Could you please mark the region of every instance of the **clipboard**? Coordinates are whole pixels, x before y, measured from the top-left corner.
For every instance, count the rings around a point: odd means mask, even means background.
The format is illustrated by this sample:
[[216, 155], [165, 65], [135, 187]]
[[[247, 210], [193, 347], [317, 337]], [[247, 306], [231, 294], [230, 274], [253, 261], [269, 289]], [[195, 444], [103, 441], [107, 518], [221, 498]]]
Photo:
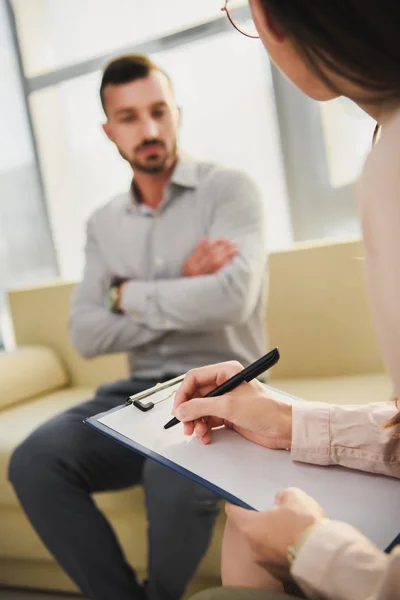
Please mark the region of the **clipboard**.
[[[179, 376], [164, 382], [165, 383], [158, 383], [154, 386], [144, 391], [129, 397], [126, 403], [131, 404], [143, 412], [147, 412], [162, 402], [170, 399], [179, 386], [177, 384], [182, 382], [186, 375], [179, 375]], [[162, 395], [157, 393], [162, 391]], [[155, 395], [158, 394], [158, 399]]]
[[[325, 467], [293, 462], [290, 453], [284, 450], [270, 450], [249, 441], [233, 431], [224, 427], [214, 430], [212, 443], [205, 447], [196, 436], [185, 437], [181, 424], [167, 431], [162, 427], [170, 417], [175, 394], [184, 375], [129, 398], [126, 404], [85, 420], [85, 423], [136, 452], [173, 470], [214, 492], [221, 498], [248, 509], [265, 510], [272, 507], [278, 490], [288, 487], [299, 487], [319, 502], [330, 518], [347, 522], [359, 529], [381, 549], [386, 549], [397, 533], [400, 520], [400, 481], [383, 475], [374, 475], [336, 466]], [[266, 385], [268, 390], [282, 401], [291, 404], [304, 401]], [[143, 411], [145, 405], [153, 406]]]

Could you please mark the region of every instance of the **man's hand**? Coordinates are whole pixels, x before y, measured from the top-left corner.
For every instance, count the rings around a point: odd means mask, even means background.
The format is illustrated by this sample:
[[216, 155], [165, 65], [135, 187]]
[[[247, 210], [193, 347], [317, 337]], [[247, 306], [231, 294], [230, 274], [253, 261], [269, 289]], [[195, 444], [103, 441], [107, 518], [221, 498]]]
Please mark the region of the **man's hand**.
[[232, 258], [238, 253], [238, 248], [237, 244], [227, 239], [223, 238], [212, 241], [205, 238], [201, 240], [187, 260], [183, 268], [183, 276], [190, 277], [215, 273], [223, 267], [231, 262]]
[[123, 290], [126, 285], [129, 282], [127, 281], [123, 281], [118, 287], [118, 292], [116, 304], [116, 308], [121, 312], [123, 312], [122, 304], [122, 298]]

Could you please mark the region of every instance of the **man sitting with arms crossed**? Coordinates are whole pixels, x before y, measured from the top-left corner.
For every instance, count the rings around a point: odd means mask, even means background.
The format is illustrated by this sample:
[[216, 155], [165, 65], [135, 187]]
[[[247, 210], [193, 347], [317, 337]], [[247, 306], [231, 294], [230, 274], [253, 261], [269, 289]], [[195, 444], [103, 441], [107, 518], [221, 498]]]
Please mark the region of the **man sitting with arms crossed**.
[[[144, 56], [125, 56], [112, 61], [104, 71], [100, 93], [107, 120], [103, 130], [135, 172], [131, 189], [94, 212], [88, 223], [85, 274], [73, 297], [70, 326], [74, 346], [86, 357], [121, 351], [129, 352], [131, 378], [99, 387], [94, 398], [59, 415], [39, 428], [15, 450], [10, 465], [10, 478], [26, 514], [50, 552], [90, 600], [177, 600], [183, 593], [209, 543], [218, 508], [217, 496], [162, 466], [135, 453], [81, 424], [83, 419], [123, 403], [127, 397], [197, 367], [234, 358], [247, 365], [266, 351], [262, 334], [265, 319], [264, 286], [265, 263], [263, 211], [258, 193], [245, 175], [187, 159], [176, 150], [180, 116], [170, 80], [160, 68]], [[149, 524], [149, 579], [144, 587], [139, 585], [110, 525], [91, 498], [94, 492], [122, 489], [140, 484], [144, 486]]]

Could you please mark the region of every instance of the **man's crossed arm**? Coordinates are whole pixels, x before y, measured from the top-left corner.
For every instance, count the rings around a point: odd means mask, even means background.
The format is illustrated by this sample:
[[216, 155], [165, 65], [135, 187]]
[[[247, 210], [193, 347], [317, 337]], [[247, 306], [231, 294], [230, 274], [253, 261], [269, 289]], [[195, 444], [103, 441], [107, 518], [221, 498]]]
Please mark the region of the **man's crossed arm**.
[[258, 192], [247, 178], [238, 175], [236, 184], [228, 197], [220, 198], [208, 232], [208, 238], [201, 241], [187, 259], [180, 278], [151, 281], [130, 280], [122, 284], [119, 295], [122, 314], [114, 314], [107, 306], [106, 299], [113, 277], [107, 270], [98, 249], [95, 235], [89, 221], [86, 251], [86, 264], [83, 280], [75, 291], [71, 308], [70, 329], [72, 340], [79, 351], [87, 357], [114, 352], [128, 351], [161, 339], [170, 331], [183, 330], [210, 330], [244, 322], [255, 307], [265, 275], [265, 254], [263, 212]]

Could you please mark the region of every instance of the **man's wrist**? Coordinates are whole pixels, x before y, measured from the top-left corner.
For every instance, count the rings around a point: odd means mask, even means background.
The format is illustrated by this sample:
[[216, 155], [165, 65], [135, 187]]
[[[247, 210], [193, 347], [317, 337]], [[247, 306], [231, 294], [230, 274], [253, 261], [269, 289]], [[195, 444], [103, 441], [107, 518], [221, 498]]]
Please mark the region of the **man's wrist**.
[[127, 279], [115, 278], [112, 282], [108, 292], [108, 303], [110, 311], [116, 314], [123, 314], [122, 303], [122, 294], [123, 288], [127, 281]]

